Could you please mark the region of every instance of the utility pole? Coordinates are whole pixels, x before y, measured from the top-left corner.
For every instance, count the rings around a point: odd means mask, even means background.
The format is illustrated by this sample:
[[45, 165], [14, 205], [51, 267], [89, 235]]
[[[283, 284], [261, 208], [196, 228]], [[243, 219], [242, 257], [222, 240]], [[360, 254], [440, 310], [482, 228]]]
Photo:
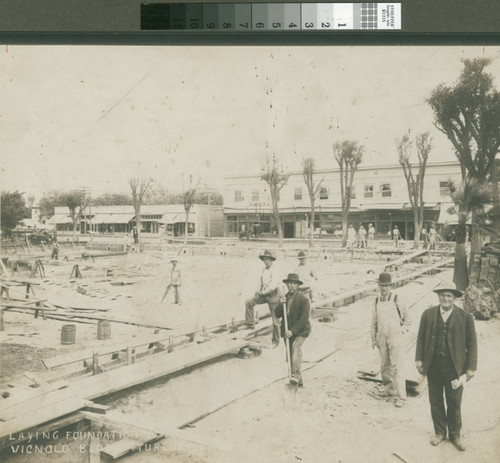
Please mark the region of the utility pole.
[[211, 193], [209, 189], [208, 194], [208, 237], [210, 240], [211, 234]]

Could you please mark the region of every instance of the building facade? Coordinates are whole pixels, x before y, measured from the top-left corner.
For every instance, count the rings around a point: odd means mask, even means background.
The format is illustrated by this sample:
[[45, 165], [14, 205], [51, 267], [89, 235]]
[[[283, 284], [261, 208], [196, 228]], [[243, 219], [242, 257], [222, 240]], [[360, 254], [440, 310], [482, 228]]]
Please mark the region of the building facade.
[[[366, 230], [369, 223], [375, 225], [377, 239], [390, 236], [391, 229], [397, 224], [404, 239], [413, 240], [414, 232], [413, 211], [410, 204], [407, 186], [402, 167], [398, 164], [394, 165], [371, 167], [360, 166], [354, 177], [349, 223], [357, 230], [362, 223]], [[224, 236], [237, 236], [241, 233], [247, 231], [265, 234], [275, 234], [277, 228], [273, 218], [271, 201], [268, 186], [259, 175], [228, 176], [224, 180]], [[301, 170], [290, 173], [287, 183], [280, 192], [279, 204], [280, 216], [285, 238], [306, 238], [311, 230], [311, 217], [310, 200]], [[460, 181], [462, 176], [459, 161], [428, 163], [424, 181], [424, 219], [426, 224], [444, 222], [448, 217], [446, 210], [452, 203], [449, 192], [449, 180]], [[318, 170], [315, 174], [315, 182], [323, 181], [315, 203], [315, 221], [312, 228], [315, 235], [321, 237], [331, 237], [338, 236], [342, 233], [341, 216], [341, 193], [339, 168], [324, 170]]]
[[[82, 234], [90, 233], [99, 234], [122, 234], [129, 233], [136, 224], [134, 206], [87, 206], [80, 215], [77, 225], [78, 232]], [[183, 205], [142, 205], [141, 210], [140, 221], [142, 233], [156, 234], [168, 237], [184, 236], [185, 224], [185, 211]], [[188, 225], [188, 236], [195, 237], [214, 237], [223, 235], [223, 210], [222, 206], [194, 204], [190, 210]], [[53, 225], [57, 231], [68, 232], [73, 230], [73, 224], [68, 207], [56, 207], [54, 215], [46, 223]]]

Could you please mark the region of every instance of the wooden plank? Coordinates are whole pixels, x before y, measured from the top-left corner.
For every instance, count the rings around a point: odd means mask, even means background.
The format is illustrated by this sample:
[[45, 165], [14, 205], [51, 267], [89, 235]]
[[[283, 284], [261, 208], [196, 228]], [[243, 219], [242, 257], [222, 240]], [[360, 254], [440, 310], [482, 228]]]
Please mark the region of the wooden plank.
[[113, 459], [116, 459], [125, 455], [131, 453], [138, 450], [142, 446], [152, 441], [125, 438], [108, 445], [101, 449], [101, 453]]

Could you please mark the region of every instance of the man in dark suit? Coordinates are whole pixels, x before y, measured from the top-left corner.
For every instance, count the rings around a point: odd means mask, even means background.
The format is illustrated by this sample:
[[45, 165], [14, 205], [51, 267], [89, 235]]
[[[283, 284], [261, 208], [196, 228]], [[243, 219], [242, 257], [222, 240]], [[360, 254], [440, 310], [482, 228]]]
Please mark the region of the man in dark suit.
[[[477, 339], [472, 315], [463, 310], [455, 305], [455, 299], [462, 296], [461, 292], [455, 289], [454, 285], [442, 284], [435, 291], [439, 296], [439, 305], [425, 310], [421, 318], [417, 339], [415, 362], [418, 372], [423, 375], [427, 375], [428, 381], [429, 398], [435, 433], [431, 440], [432, 445], [438, 445], [445, 439], [448, 433], [450, 439], [457, 449], [464, 451], [466, 447], [461, 438], [461, 404], [463, 392], [463, 384], [474, 376], [477, 366]], [[443, 389], [446, 399], [446, 410], [443, 398]]]
[[276, 317], [282, 317], [281, 330], [282, 337], [288, 338], [290, 347], [289, 358], [291, 358], [291, 374], [290, 383], [294, 385], [303, 386], [301, 370], [302, 358], [302, 345], [312, 329], [309, 321], [310, 309], [310, 300], [297, 289], [302, 283], [297, 274], [290, 273], [287, 278], [283, 280], [289, 290], [286, 296], [286, 302], [287, 324], [288, 330], [285, 330], [284, 309], [283, 304], [280, 304], [276, 310]]

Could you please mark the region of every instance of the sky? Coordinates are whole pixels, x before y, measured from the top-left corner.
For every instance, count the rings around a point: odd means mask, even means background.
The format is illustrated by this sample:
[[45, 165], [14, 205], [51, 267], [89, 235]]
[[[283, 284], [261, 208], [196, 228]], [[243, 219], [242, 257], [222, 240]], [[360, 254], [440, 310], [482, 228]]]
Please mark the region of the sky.
[[275, 155], [285, 170], [300, 170], [302, 158], [313, 157], [318, 168], [336, 167], [332, 147], [335, 141], [356, 140], [365, 147], [364, 166], [397, 164], [395, 140], [409, 131], [411, 136], [429, 130], [435, 143], [429, 161], [455, 160], [451, 145], [445, 136], [434, 127], [432, 111], [425, 100], [439, 83], [455, 83], [462, 68], [461, 58], [488, 57], [493, 60], [488, 71], [500, 77], [500, 47], [400, 47], [396, 46], [376, 47], [328, 46], [309, 47], [135, 46], [124, 47], [92, 46], [11, 46], [0, 52], [0, 190], [24, 192], [39, 199], [44, 192], [86, 187], [94, 197], [107, 192], [130, 192], [127, 179], [133, 176], [151, 177], [164, 188], [179, 191], [190, 174], [206, 185], [221, 189], [223, 176], [259, 173], [267, 156]]

